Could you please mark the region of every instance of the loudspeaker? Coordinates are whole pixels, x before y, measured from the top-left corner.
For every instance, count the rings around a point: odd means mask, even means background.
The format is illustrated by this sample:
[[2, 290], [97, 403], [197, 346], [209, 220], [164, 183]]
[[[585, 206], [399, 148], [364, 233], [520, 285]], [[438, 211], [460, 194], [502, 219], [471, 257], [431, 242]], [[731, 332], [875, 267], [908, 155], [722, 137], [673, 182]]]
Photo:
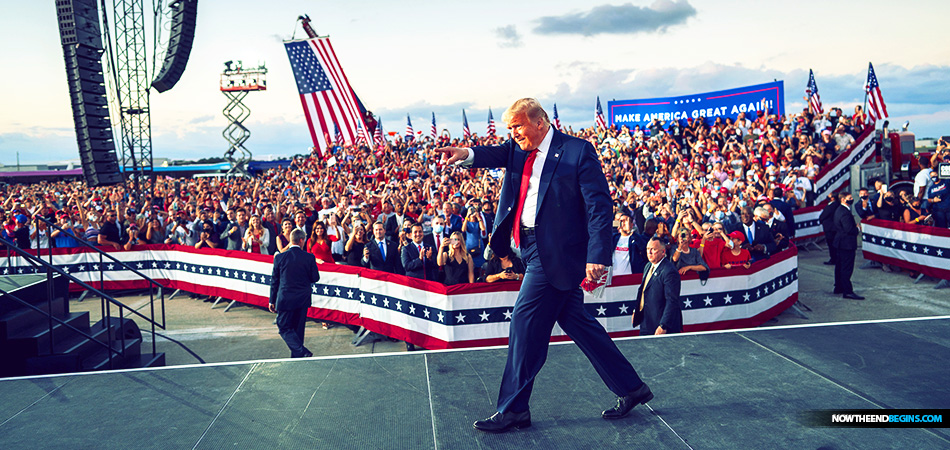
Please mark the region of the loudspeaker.
[[86, 183], [91, 186], [109, 185], [122, 183], [111, 125], [101, 60], [102, 44], [96, 0], [57, 0], [56, 4], [68, 84], [80, 158]]
[[173, 9], [169, 41], [161, 70], [151, 84], [159, 93], [169, 90], [179, 81], [185, 69], [193, 44], [196, 26], [197, 0], [180, 0], [170, 4], [169, 8]]

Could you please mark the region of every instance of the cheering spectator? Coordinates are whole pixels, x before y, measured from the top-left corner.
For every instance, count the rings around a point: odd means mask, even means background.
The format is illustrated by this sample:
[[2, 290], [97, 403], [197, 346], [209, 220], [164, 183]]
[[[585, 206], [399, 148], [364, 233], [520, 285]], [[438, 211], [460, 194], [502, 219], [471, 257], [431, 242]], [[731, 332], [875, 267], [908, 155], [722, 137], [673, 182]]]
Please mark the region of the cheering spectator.
[[310, 253], [314, 255], [318, 264], [330, 263], [334, 263], [333, 257], [330, 248], [331, 242], [327, 233], [326, 225], [323, 222], [317, 221], [313, 225], [311, 234], [307, 242], [307, 248]]
[[703, 235], [699, 247], [699, 252], [703, 257], [706, 267], [713, 269], [718, 269], [722, 267], [721, 257], [724, 250], [727, 246], [732, 244], [731, 240], [725, 233], [724, 225], [721, 222], [711, 223], [703, 223]]
[[288, 218], [284, 218], [281, 222], [281, 233], [277, 237], [276, 241], [277, 245], [277, 252], [281, 253], [287, 250], [291, 246], [290, 237], [291, 233], [294, 229], [294, 224], [292, 220]]
[[338, 223], [338, 215], [330, 213], [327, 217], [327, 230], [328, 238], [331, 243], [331, 253], [335, 262], [343, 262], [344, 260], [345, 245], [347, 240], [347, 232], [345, 228]]
[[166, 240], [166, 237], [164, 229], [161, 224], [160, 218], [156, 215], [154, 215], [147, 220], [143, 231], [145, 236], [140, 236], [141, 243], [154, 244], [164, 244]]
[[[647, 262], [645, 254], [646, 247], [649, 237], [642, 234], [635, 233], [633, 226], [633, 219], [627, 212], [620, 212], [618, 222], [618, 228], [619, 234], [614, 236], [615, 248], [613, 255], [613, 275], [622, 275], [636, 273], [642, 273], [643, 269]], [[655, 220], [653, 224], [655, 227]]]
[[729, 234], [732, 244], [730, 248], [725, 248], [720, 258], [723, 268], [728, 269], [743, 267], [747, 269], [751, 267], [752, 258], [749, 251], [745, 248], [745, 235], [740, 231], [734, 231]]
[[[105, 246], [110, 246], [117, 250], [122, 248], [122, 242], [120, 230], [116, 222], [117, 220], [117, 213], [113, 210], [108, 210], [105, 214], [106, 221], [105, 221], [100, 229], [100, 233], [98, 237], [98, 244]], [[67, 223], [69, 221], [68, 216], [64, 216]], [[61, 247], [58, 240], [57, 242], [57, 247]], [[78, 246], [75, 243], [71, 246]], [[70, 228], [62, 227], [67, 230]]]
[[199, 237], [195, 246], [196, 249], [207, 248], [218, 248], [219, 244], [218, 236], [214, 231], [213, 223], [210, 220], [202, 221], [202, 226], [198, 233]]
[[235, 209], [235, 220], [229, 223], [229, 228], [223, 232], [220, 238], [222, 241], [226, 242], [226, 250], [245, 250], [244, 243], [244, 238], [248, 231], [247, 213], [243, 208]]
[[691, 235], [689, 231], [684, 228], [680, 230], [677, 236], [677, 247], [671, 258], [681, 276], [689, 271], [702, 272], [708, 272], [709, 268], [698, 251], [690, 248], [689, 244], [691, 239]]
[[465, 283], [472, 283], [475, 281], [474, 268], [474, 262], [471, 254], [467, 249], [462, 234], [455, 231], [439, 250], [438, 259], [437, 257], [438, 266], [442, 267], [445, 273], [445, 279], [443, 283], [448, 286]]
[[935, 224], [936, 227], [946, 228], [950, 227], [950, 180], [939, 180], [937, 171], [931, 171], [930, 175], [932, 184], [927, 192]]
[[248, 226], [243, 239], [243, 245], [242, 250], [247, 252], [267, 255], [267, 243], [269, 240], [269, 232], [263, 225], [260, 216], [255, 214], [251, 216]]
[[356, 266], [360, 266], [360, 260], [362, 257], [367, 240], [366, 229], [362, 223], [357, 223], [354, 227], [346, 244], [344, 249], [345, 261], [347, 265]]

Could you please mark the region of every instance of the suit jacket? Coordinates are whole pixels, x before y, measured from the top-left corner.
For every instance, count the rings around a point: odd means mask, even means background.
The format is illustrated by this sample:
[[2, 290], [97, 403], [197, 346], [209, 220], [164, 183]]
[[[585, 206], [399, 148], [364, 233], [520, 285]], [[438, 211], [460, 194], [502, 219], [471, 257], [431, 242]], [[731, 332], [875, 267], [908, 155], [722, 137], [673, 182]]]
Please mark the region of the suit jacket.
[[819, 221], [823, 228], [823, 231], [830, 242], [833, 238], [834, 231], [833, 220], [836, 211], [839, 207], [840, 203], [836, 201], [832, 201], [824, 207], [819, 217]]
[[773, 218], [772, 223], [769, 228], [773, 238], [780, 234], [784, 237], [776, 244], [775, 251], [780, 251], [789, 247], [790, 240], [789, 238], [792, 234], [789, 228], [789, 224], [787, 222], [783, 222]]
[[[677, 333], [682, 331], [683, 323], [680, 302], [681, 279], [674, 265], [669, 258], [664, 258], [653, 272], [648, 284], [641, 283], [637, 295], [633, 321], [635, 326], [640, 319], [640, 335], [653, 335], [657, 327], [662, 325], [664, 330], [669, 333]], [[651, 264], [649, 262], [641, 269], [645, 279]], [[640, 296], [644, 295], [644, 306], [642, 311], [638, 311]]]
[[432, 249], [432, 256], [423, 260], [419, 258], [419, 250], [414, 242], [411, 242], [402, 248], [401, 257], [401, 262], [407, 276], [415, 278], [437, 281], [438, 267], [436, 260], [438, 249], [431, 247], [427, 247], [423, 242], [423, 249]]
[[651, 237], [638, 233], [634, 233], [630, 236], [623, 238], [619, 233], [614, 235], [612, 248], [616, 248], [621, 239], [627, 239], [627, 244], [632, 274], [642, 273], [643, 267], [648, 261], [646, 257], [646, 245]]
[[312, 283], [319, 281], [319, 274], [314, 255], [307, 252], [297, 247], [292, 247], [286, 251], [275, 255], [271, 283], [269, 302], [275, 304], [277, 311], [285, 311], [304, 308], [311, 306]]
[[365, 248], [369, 249], [369, 261], [363, 263], [365, 267], [372, 269], [395, 274], [401, 271], [400, 257], [399, 253], [398, 246], [395, 242], [386, 241], [386, 256], [384, 260], [382, 253], [374, 237], [372, 238], [366, 243]]
[[[549, 281], [558, 289], [565, 290], [578, 287], [585, 275], [586, 263], [595, 263], [609, 266], [612, 261], [612, 205], [605, 176], [593, 147], [590, 143], [555, 130], [540, 176], [535, 233], [540, 261]], [[512, 226], [519, 220], [515, 216], [522, 174], [528, 153], [524, 151], [511, 139], [500, 145], [474, 147], [473, 168], [506, 168], [500, 195], [490, 246], [497, 255], [509, 255]]]
[[[770, 228], [763, 222], [757, 220], [753, 221], [754, 233], [753, 241], [749, 243], [751, 247], [761, 244], [765, 247], [765, 251], [755, 251], [749, 248], [750, 253], [754, 261], [762, 260], [767, 258], [776, 251], [776, 244]], [[740, 223], [738, 230], [745, 235], [746, 233], [744, 224]]]
[[857, 250], [857, 241], [858, 229], [852, 213], [850, 209], [842, 206], [835, 210], [833, 222], [833, 227], [835, 232], [833, 245], [838, 249], [843, 250]]
[[794, 212], [789, 204], [784, 199], [776, 198], [769, 202], [774, 208], [781, 212], [785, 219], [785, 223], [788, 229], [788, 233], [782, 233], [788, 238], [794, 237], [796, 229], [796, 224], [794, 214]]
[[384, 225], [384, 228], [386, 231], [387, 236], [397, 236], [407, 216], [403, 215], [401, 221], [394, 212], [388, 216]]

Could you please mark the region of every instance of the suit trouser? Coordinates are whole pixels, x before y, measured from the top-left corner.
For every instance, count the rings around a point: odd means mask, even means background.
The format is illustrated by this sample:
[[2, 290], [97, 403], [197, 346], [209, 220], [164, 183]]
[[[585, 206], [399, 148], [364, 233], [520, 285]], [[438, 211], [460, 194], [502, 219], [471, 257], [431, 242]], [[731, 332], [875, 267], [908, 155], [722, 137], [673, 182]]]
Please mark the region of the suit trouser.
[[515, 305], [510, 326], [508, 356], [498, 398], [497, 408], [499, 412], [521, 412], [529, 409], [529, 402], [534, 380], [545, 361], [552, 331], [555, 323], [574, 341], [587, 357], [610, 390], [619, 396], [624, 396], [639, 388], [643, 383], [632, 366], [609, 337], [603, 326], [584, 309], [582, 291], [579, 286], [566, 291], [559, 290], [550, 283], [542, 268], [534, 236], [524, 236], [521, 243], [522, 253], [527, 269]]
[[292, 358], [298, 358], [303, 356], [310, 351], [304, 345], [304, 335], [305, 331], [307, 307], [299, 309], [295, 309], [277, 312], [277, 323], [279, 334], [290, 349]]
[[853, 293], [853, 287], [851, 281], [851, 277], [853, 273], [856, 249], [844, 249], [836, 248], [836, 255], [837, 258], [835, 266], [835, 292], [839, 292], [843, 294]]
[[834, 234], [825, 233], [826, 242], [828, 246], [829, 256], [831, 264], [836, 264], [837, 260], [837, 249], [833, 244], [834, 238]]

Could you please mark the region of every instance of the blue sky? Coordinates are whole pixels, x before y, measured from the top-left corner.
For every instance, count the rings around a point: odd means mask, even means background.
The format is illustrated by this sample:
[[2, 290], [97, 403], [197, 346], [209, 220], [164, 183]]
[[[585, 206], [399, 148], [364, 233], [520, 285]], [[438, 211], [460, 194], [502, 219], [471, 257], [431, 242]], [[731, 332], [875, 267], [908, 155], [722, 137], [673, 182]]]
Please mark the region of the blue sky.
[[[309, 13], [319, 34], [329, 34], [353, 87], [370, 109], [382, 116], [386, 130], [402, 131], [409, 113], [416, 129], [428, 129], [433, 111], [439, 126], [460, 135], [462, 107], [466, 110], [471, 127], [481, 134], [490, 106], [501, 129], [500, 114], [515, 98], [536, 96], [548, 110], [556, 101], [562, 122], [575, 127], [592, 125], [595, 97], [607, 100], [683, 95], [784, 79], [788, 111], [800, 110], [809, 68], [814, 70], [824, 104], [841, 106], [849, 112], [862, 101], [867, 62], [873, 61], [893, 123], [908, 121], [919, 137], [950, 135], [950, 53], [946, 33], [950, 4], [941, 1], [783, 2], [676, 0], [622, 2], [532, 1], [363, 1], [359, 2], [283, 1], [265, 5], [247, 0], [204, 0], [199, 3], [197, 34], [189, 63], [180, 83], [167, 93], [151, 93], [154, 156], [177, 159], [221, 156], [228, 146], [220, 134], [227, 122], [220, 112], [226, 102], [217, 85], [225, 60], [243, 60], [247, 66], [265, 62], [269, 68], [267, 92], [251, 93], [246, 102], [253, 112], [245, 123], [253, 134], [246, 146], [256, 155], [286, 155], [305, 152], [311, 144], [282, 41], [291, 37], [299, 14]], [[23, 164], [78, 158], [53, 0], [9, 4], [0, 20], [0, 55], [5, 63], [0, 78], [5, 91], [0, 112], [0, 164], [15, 164], [17, 151]]]

